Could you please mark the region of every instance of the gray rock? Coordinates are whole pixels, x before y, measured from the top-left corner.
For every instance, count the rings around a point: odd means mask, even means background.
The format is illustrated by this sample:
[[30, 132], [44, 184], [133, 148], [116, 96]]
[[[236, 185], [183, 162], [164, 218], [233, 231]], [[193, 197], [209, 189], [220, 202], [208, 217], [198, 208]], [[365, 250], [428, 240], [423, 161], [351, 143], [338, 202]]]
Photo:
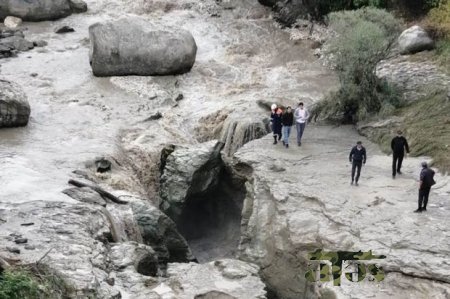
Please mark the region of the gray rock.
[[199, 195], [206, 192], [217, 185], [218, 181], [218, 176], [223, 166], [220, 154], [223, 144], [214, 140], [208, 142], [190, 147], [176, 147], [174, 152], [168, 156], [161, 178], [161, 187], [160, 194], [163, 201], [161, 207], [171, 218], [176, 220], [181, 214], [186, 202], [190, 196]]
[[15, 247], [11, 247], [7, 246], [6, 248], [9, 252], [17, 254], [21, 254], [19, 253], [21, 252], [19, 248]]
[[[186, 30], [153, 24], [139, 18], [124, 18], [113, 22], [97, 23], [89, 27], [90, 40], [91, 44], [90, 53], [90, 62], [94, 75], [99, 76], [147, 75], [169, 75], [186, 73], [191, 69], [195, 61], [197, 49], [195, 41], [191, 34]], [[125, 41], [119, 44], [119, 40]]]
[[34, 46], [37, 47], [43, 47], [48, 45], [48, 43], [46, 41], [42, 40], [36, 40], [38, 41], [33, 41]]
[[26, 238], [18, 238], [13, 241], [17, 244], [23, 244], [28, 242], [28, 239]]
[[34, 48], [34, 46], [33, 42], [31, 42], [19, 36], [10, 36], [12, 37], [7, 37], [0, 40], [0, 44], [3, 45], [8, 46], [18, 51], [27, 51]]
[[[398, 87], [403, 93], [403, 100], [406, 102], [411, 102], [419, 100], [425, 96], [428, 95], [430, 90], [450, 89], [450, 77], [435, 64], [431, 62], [425, 57], [416, 61], [409, 59], [409, 56], [397, 56], [384, 61], [381, 61], [377, 67], [377, 76], [386, 80], [390, 83]], [[415, 55], [420, 56], [421, 52]]]
[[0, 127], [14, 127], [23, 126], [27, 125], [30, 113], [30, 107], [26, 96], [20, 86], [14, 83], [4, 80], [0, 80]]
[[22, 18], [25, 21], [35, 21], [52, 20], [62, 18], [67, 16], [71, 14], [72, 10], [68, 0], [36, 0], [32, 1], [14, 0], [9, 0], [5, 1], [0, 1], [0, 20], [1, 20], [8, 16], [13, 16]]
[[[169, 279], [176, 281], [180, 284], [180, 288], [184, 292], [177, 298], [184, 299], [190, 299], [195, 298], [200, 299], [231, 299], [235, 298], [256, 299], [261, 299], [266, 298], [265, 286], [258, 276], [259, 268], [255, 265], [232, 259], [223, 259], [221, 260], [203, 264], [190, 263], [186, 264], [169, 264], [167, 272]], [[230, 280], [226, 275], [227, 272], [233, 272], [237, 278]]]
[[63, 193], [78, 201], [87, 203], [96, 204], [103, 206], [106, 206], [106, 201], [102, 198], [100, 194], [91, 189], [92, 188], [84, 187], [80, 188], [74, 187], [75, 188], [64, 189]]
[[7, 16], [4, 21], [4, 25], [8, 28], [14, 29], [15, 28], [19, 27], [22, 23], [22, 19], [15, 17], [11, 16]]
[[[362, 138], [368, 152], [368, 159], [362, 174], [359, 187], [350, 186], [350, 166], [345, 161], [350, 148], [361, 136], [347, 127], [327, 127], [310, 125], [306, 130], [302, 148], [294, 147], [284, 151], [281, 147], [269, 147], [270, 136], [245, 144], [234, 156], [234, 168], [248, 178], [241, 225], [240, 258], [261, 266], [261, 274], [268, 286], [280, 298], [433, 298], [445, 299], [450, 292], [450, 265], [446, 261], [450, 251], [450, 240], [444, 237], [446, 232], [436, 234], [435, 231], [450, 228], [449, 209], [447, 204], [448, 194], [443, 190], [432, 190], [433, 206], [431, 212], [418, 216], [413, 212], [417, 205], [417, 179], [421, 159], [408, 158], [403, 165], [403, 175], [395, 181], [387, 174], [392, 164], [392, 158], [382, 153], [377, 146]], [[370, 281], [368, 277], [361, 283], [350, 282], [343, 278], [341, 287], [333, 287], [331, 283], [310, 283], [305, 280], [309, 253], [319, 248], [328, 251], [364, 251], [373, 250], [373, 254], [385, 254], [386, 258], [369, 262], [383, 267], [386, 275], [382, 282]], [[279, 166], [286, 170], [281, 173], [273, 168], [274, 158]], [[448, 181], [448, 177], [440, 176], [438, 180], [444, 180], [443, 187]], [[371, 126], [385, 126], [387, 122], [381, 122]], [[433, 225], [426, 225], [431, 220]]]
[[237, 297], [232, 296], [223, 292], [215, 291], [209, 291], [195, 296], [194, 299], [237, 299]]
[[71, 8], [74, 13], [82, 13], [87, 11], [88, 10], [87, 3], [82, 0], [69, 0], [69, 3]]
[[145, 202], [132, 202], [131, 205], [136, 222], [140, 230], [144, 243], [152, 247], [156, 251], [160, 263], [165, 264], [168, 262], [186, 262], [195, 260], [186, 241], [179, 233], [174, 222], [157, 208]]
[[426, 50], [430, 50], [434, 48], [434, 42], [429, 36], [425, 30], [419, 26], [416, 25], [409, 28], [402, 32], [398, 39], [399, 50], [401, 54], [411, 54], [422, 51]]
[[115, 245], [111, 248], [110, 257], [111, 261], [114, 266], [122, 271], [128, 267], [132, 267], [138, 273], [147, 276], [156, 276], [158, 272], [158, 258], [154, 250], [149, 246], [141, 244], [134, 242], [128, 242], [126, 243], [120, 243]]
[[63, 26], [55, 30], [55, 33], [60, 34], [74, 32], [76, 31], [71, 27], [66, 25], [64, 26]]

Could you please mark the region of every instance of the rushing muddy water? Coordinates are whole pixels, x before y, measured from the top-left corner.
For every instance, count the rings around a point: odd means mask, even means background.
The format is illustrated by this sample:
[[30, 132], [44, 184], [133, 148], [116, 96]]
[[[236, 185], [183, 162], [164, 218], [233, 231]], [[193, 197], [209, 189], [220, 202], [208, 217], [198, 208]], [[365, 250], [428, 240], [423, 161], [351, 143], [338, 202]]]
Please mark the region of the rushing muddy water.
[[[122, 128], [132, 128], [140, 126], [140, 122], [157, 110], [166, 112], [166, 127], [177, 132], [189, 142], [193, 142], [192, 132], [200, 117], [224, 108], [242, 109], [246, 113], [260, 113], [255, 104], [257, 100], [284, 101], [295, 103], [299, 97], [305, 97], [312, 101], [318, 99], [335, 81], [333, 76], [318, 63], [312, 55], [309, 44], [290, 41], [288, 33], [279, 28], [270, 17], [270, 12], [255, 1], [217, 1], [203, 1], [199, 2], [177, 1], [168, 6], [162, 1], [88, 1], [89, 13], [75, 15], [53, 22], [25, 23], [27, 40], [47, 40], [48, 46], [19, 54], [19, 57], [0, 60], [0, 76], [20, 84], [28, 95], [32, 111], [29, 124], [26, 128], [4, 129], [0, 130], [0, 193], [2, 201], [55, 200], [70, 200], [60, 191], [65, 188], [71, 171], [82, 168], [84, 162], [97, 156], [112, 153], [116, 150], [117, 136]], [[117, 18], [123, 15], [135, 13], [152, 21], [179, 26], [191, 31], [198, 45], [197, 61], [191, 72], [183, 76], [148, 78], [139, 77], [109, 78], [95, 78], [90, 69], [88, 55], [89, 49], [88, 26], [98, 21]], [[53, 30], [63, 25], [73, 26], [75, 33], [56, 35]], [[185, 98], [173, 109], [170, 101], [181, 92]]]

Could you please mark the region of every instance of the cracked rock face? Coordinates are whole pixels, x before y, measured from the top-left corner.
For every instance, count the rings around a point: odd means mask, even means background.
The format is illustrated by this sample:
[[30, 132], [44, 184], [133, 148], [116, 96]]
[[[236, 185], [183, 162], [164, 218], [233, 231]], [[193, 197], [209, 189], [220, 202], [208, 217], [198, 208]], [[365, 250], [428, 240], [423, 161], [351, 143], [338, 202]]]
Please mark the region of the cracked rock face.
[[196, 146], [176, 148], [174, 152], [168, 156], [161, 180], [161, 188], [160, 192], [162, 200], [162, 209], [175, 220], [181, 214], [187, 200], [190, 196], [204, 193], [218, 184], [217, 179], [223, 165], [220, 156], [220, 151], [223, 146], [223, 144], [214, 140]]
[[[403, 175], [394, 180], [390, 177], [391, 158], [381, 154], [376, 146], [362, 140], [368, 152], [368, 160], [362, 171], [359, 187], [350, 186], [350, 166], [348, 162], [348, 155], [351, 148], [361, 137], [344, 127], [332, 128], [309, 125], [306, 129], [302, 146], [287, 149], [279, 145], [272, 145], [269, 137], [249, 143], [235, 154], [235, 168], [247, 169], [241, 165], [251, 166], [252, 171], [243, 173], [248, 177], [247, 192], [242, 217], [242, 235], [240, 245], [240, 258], [258, 264], [262, 269], [262, 274], [268, 285], [280, 298], [315, 298], [329, 294], [330, 298], [448, 298], [450, 291], [450, 268], [447, 262], [450, 245], [448, 235], [449, 220], [448, 216], [449, 210], [446, 200], [449, 190], [447, 178], [438, 176], [437, 181], [441, 183], [432, 189], [428, 212], [420, 214], [412, 213], [417, 207], [417, 178], [420, 171], [420, 160], [411, 158], [404, 161]], [[332, 287], [332, 283], [315, 284], [307, 282], [304, 277], [307, 270], [308, 254], [318, 248], [328, 251], [371, 251], [375, 254], [386, 254], [386, 259], [373, 261], [384, 269], [387, 277], [380, 282], [366, 280], [360, 283], [349, 282], [344, 277], [341, 287]]]
[[[26, 203], [1, 205], [0, 214], [0, 255], [7, 260], [21, 261], [25, 263], [40, 260], [40, 263], [66, 282], [72, 291], [68, 296], [72, 298], [86, 298], [111, 299], [115, 298], [152, 299], [168, 298], [172, 299], [201, 297], [198, 298], [241, 298], [240, 293], [247, 298], [265, 298], [264, 285], [258, 275], [259, 267], [237, 260], [223, 260], [201, 265], [193, 263], [182, 264], [174, 263], [168, 265], [167, 276], [154, 277], [161, 274], [159, 267], [158, 248], [126, 240], [121, 243], [108, 243], [112, 228], [106, 209], [97, 205], [65, 203], [47, 203], [39, 201]], [[154, 229], [159, 230], [165, 226], [160, 217], [152, 225]], [[20, 233], [21, 238], [29, 239], [27, 244], [15, 244], [14, 241]], [[18, 248], [13, 253], [7, 249], [13, 247]], [[159, 236], [168, 240], [171, 236]], [[143, 238], [147, 236], [144, 229]]]

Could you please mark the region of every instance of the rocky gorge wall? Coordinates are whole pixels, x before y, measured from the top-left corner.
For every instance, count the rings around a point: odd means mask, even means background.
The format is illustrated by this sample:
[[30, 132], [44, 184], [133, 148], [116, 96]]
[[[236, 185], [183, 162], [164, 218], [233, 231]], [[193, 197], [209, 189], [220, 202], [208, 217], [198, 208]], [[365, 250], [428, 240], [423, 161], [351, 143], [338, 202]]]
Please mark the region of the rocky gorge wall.
[[[420, 218], [408, 213], [415, 205], [416, 160], [405, 161], [405, 176], [394, 182], [388, 181], [384, 171], [390, 172], [388, 158], [380, 153], [375, 145], [367, 143], [370, 157], [360, 189], [350, 189], [348, 182], [347, 150], [358, 137], [350, 128], [308, 127], [304, 147], [288, 149], [272, 145], [268, 136], [268, 107], [273, 102], [293, 106], [300, 100], [310, 105], [336, 86], [336, 77], [315, 58], [309, 41], [291, 41], [288, 30], [282, 30], [273, 19], [270, 10], [253, 1], [116, 1], [87, 1], [89, 12], [53, 22], [25, 23], [30, 40], [47, 40], [49, 45], [1, 61], [1, 76], [21, 85], [28, 97], [32, 111], [28, 127], [0, 132], [0, 156], [2, 187], [0, 205], [0, 256], [10, 263], [42, 263], [69, 285], [71, 298], [261, 298], [446, 298], [449, 294], [448, 268], [445, 261], [450, 247], [447, 240], [447, 179], [439, 177], [430, 214]], [[90, 43], [88, 29], [93, 23], [114, 21], [122, 17], [135, 18], [149, 22], [183, 28], [191, 33], [197, 46], [196, 59], [191, 71], [182, 75], [106, 77], [101, 79], [93, 76], [89, 60]], [[304, 277], [307, 267], [307, 254], [317, 248], [332, 250], [372, 250], [389, 258], [381, 263], [388, 274], [382, 283], [345, 284], [340, 288], [308, 283]], [[99, 173], [95, 156], [102, 156], [111, 163], [109, 171]], [[54, 28], [69, 24], [76, 31], [63, 35], [55, 35]], [[68, 188], [68, 178], [96, 187]], [[98, 187], [113, 196], [100, 196]], [[15, 241], [26, 238], [25, 244]]]

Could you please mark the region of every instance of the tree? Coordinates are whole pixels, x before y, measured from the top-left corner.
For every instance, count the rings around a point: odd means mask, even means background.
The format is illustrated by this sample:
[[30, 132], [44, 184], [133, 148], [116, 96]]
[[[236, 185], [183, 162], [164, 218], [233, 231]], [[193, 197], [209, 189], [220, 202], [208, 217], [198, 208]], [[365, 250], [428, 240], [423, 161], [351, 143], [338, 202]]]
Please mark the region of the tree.
[[400, 32], [400, 23], [389, 13], [384, 10], [373, 8], [364, 8], [359, 10], [335, 12], [329, 15], [330, 26], [337, 34], [325, 46], [325, 51], [334, 64], [340, 81], [340, 87], [338, 91], [331, 94], [314, 109], [316, 114], [328, 119], [336, 119], [353, 122], [380, 111], [384, 105], [399, 106], [399, 97], [388, 84], [376, 76], [376, 67], [379, 62], [387, 57]]

